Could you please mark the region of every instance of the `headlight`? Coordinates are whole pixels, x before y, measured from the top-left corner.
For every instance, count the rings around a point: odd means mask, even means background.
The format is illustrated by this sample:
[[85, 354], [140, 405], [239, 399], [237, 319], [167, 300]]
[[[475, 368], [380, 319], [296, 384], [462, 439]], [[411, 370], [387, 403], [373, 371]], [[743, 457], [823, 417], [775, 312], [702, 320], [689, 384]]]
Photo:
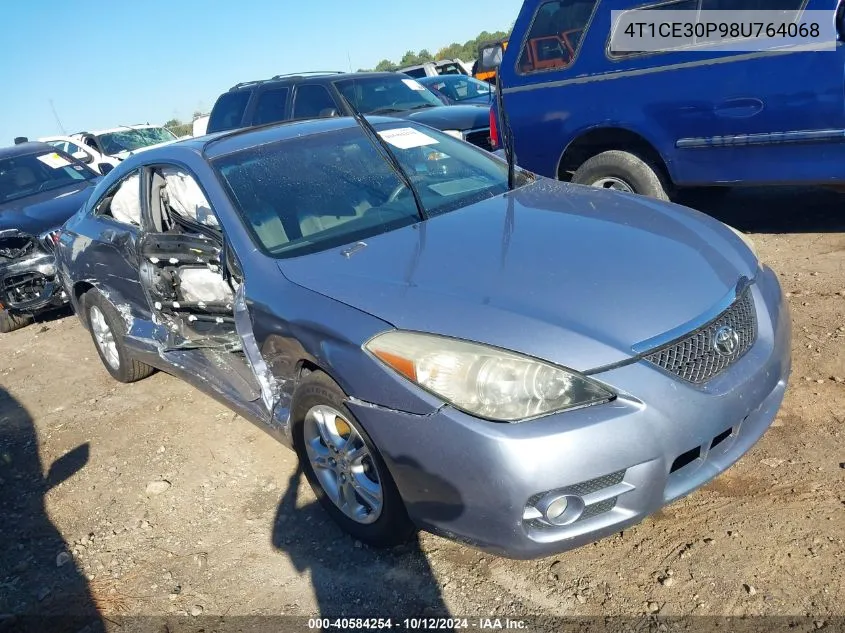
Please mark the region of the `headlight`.
[[582, 407], [612, 400], [614, 394], [595, 382], [576, 373], [527, 356], [479, 344], [421, 333], [393, 331], [376, 336], [363, 347], [384, 363], [419, 386], [467, 413], [486, 419], [498, 421], [519, 421], [562, 410]]
[[742, 240], [751, 251], [755, 258], [759, 261], [759, 257], [756, 245], [752, 239], [747, 235], [729, 225], [725, 224], [726, 227], [728, 228]]
[[442, 132], [455, 138], [462, 140], [464, 139], [463, 133], [461, 131], [455, 130], [443, 130]]

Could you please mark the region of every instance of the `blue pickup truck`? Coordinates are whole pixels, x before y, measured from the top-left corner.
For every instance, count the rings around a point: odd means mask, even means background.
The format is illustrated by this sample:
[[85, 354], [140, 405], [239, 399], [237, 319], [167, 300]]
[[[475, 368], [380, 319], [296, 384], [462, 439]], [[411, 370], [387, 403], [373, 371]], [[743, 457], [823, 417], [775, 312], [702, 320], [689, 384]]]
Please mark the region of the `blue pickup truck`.
[[[770, 185], [774, 184], [845, 185], [845, 53], [842, 40], [843, 5], [834, 0], [676, 0], [653, 2], [633, 0], [525, 0], [497, 72], [520, 166], [547, 177], [667, 199], [686, 188]], [[653, 8], [689, 11], [730, 10], [770, 10], [821, 11], [832, 40], [836, 37], [835, 50], [813, 50], [800, 46], [762, 51], [733, 51], [711, 47], [644, 53], [620, 53], [611, 51], [612, 11]], [[499, 121], [495, 105], [490, 120]]]

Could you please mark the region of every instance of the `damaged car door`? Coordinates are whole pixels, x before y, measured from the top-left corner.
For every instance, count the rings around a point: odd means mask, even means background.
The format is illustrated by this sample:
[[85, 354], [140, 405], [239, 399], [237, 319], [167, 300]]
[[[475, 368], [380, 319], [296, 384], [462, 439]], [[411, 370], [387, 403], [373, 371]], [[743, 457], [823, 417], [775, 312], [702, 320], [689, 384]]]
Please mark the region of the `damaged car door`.
[[274, 398], [269, 374], [256, 346], [243, 292], [243, 279], [235, 254], [227, 245], [222, 228], [194, 177], [184, 167], [173, 165], [154, 165], [144, 169], [148, 227], [140, 241], [139, 279], [151, 310], [156, 340], [161, 356], [170, 364], [195, 376], [199, 376], [229, 400], [248, 408], [253, 414], [267, 421], [272, 410]]

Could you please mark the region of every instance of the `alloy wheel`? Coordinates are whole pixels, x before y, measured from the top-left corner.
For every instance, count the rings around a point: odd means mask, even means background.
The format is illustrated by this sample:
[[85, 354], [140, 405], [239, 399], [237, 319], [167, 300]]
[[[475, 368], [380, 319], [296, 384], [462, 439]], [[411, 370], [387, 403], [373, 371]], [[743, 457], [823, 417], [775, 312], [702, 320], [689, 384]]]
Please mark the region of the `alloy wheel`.
[[103, 357], [112, 369], [118, 370], [120, 365], [120, 359], [114, 335], [107, 323], [104, 315], [98, 306], [95, 305], [90, 307], [89, 316], [89, 320], [94, 338], [99, 349]]
[[373, 458], [361, 436], [350, 421], [342, 413], [327, 405], [319, 405], [311, 408], [306, 414], [303, 427], [305, 449], [315, 474], [327, 496], [344, 514], [357, 523], [364, 524], [374, 523], [381, 514], [383, 506], [383, 490]]

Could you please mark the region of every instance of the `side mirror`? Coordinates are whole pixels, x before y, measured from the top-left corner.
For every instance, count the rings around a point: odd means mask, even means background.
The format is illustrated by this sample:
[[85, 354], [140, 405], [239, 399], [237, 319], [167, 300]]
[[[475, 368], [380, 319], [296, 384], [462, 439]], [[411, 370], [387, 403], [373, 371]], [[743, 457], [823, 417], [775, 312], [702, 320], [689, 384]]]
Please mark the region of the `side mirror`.
[[338, 110], [334, 108], [326, 108], [321, 110], [319, 114], [319, 118], [331, 118], [340, 116]]
[[75, 159], [86, 164], [92, 163], [94, 159], [92, 155], [86, 152], [79, 150], [81, 151], [74, 152], [72, 155]]
[[479, 67], [488, 70], [497, 69], [501, 65], [504, 53], [504, 46], [500, 43], [496, 43], [485, 47], [481, 50]]
[[845, 41], [845, 2], [840, 2], [836, 10], [835, 17], [835, 23], [837, 34], [838, 39], [841, 41]]
[[114, 167], [114, 166], [109, 163], [100, 163], [98, 166], [100, 173], [105, 176], [106, 175], [115, 168]]

